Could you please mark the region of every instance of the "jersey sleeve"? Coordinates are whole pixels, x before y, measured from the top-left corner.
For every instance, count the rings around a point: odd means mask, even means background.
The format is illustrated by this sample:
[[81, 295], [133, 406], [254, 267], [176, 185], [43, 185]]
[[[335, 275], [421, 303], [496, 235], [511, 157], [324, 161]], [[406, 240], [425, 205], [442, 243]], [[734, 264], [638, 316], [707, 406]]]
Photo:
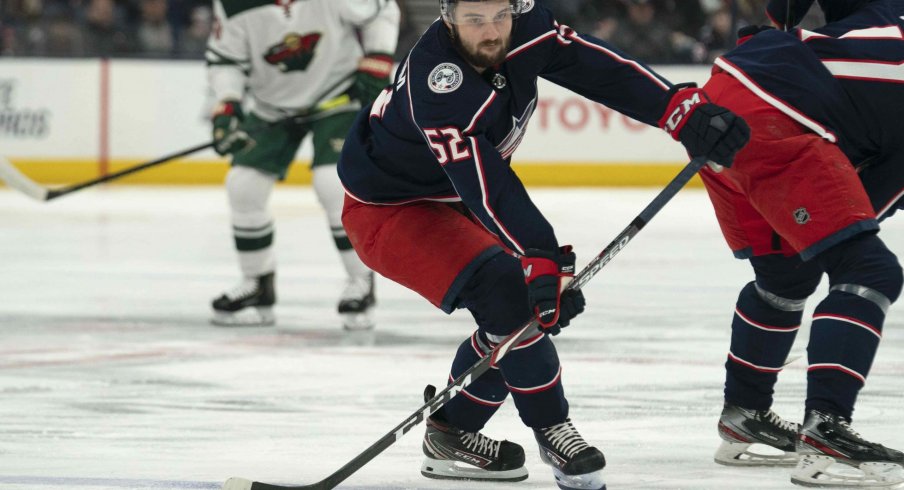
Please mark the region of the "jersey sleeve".
[[465, 135], [463, 148], [468, 157], [444, 165], [444, 171], [452, 182], [463, 202], [488, 230], [494, 234], [516, 253], [524, 254], [527, 249], [554, 250], [558, 247], [553, 228], [529, 197], [523, 184], [505, 160], [483, 134]]
[[[440, 165], [462, 201], [484, 227], [514, 251], [522, 254], [528, 249], [554, 250], [558, 245], [552, 227], [529, 197], [521, 181], [486, 135], [487, 121], [492, 120], [504, 109], [495, 105], [496, 95], [490, 86], [471, 70], [464, 72], [455, 64], [433, 62], [418, 73], [413, 73], [406, 62], [409, 104], [412, 108], [411, 117], [435, 158], [435, 164]], [[436, 81], [438, 70], [445, 70], [450, 84], [443, 87], [444, 93], [438, 93], [429, 87], [431, 80]]]
[[389, 0], [380, 10], [376, 15], [360, 26], [361, 41], [364, 52], [368, 54], [375, 53], [393, 55], [396, 51], [399, 35], [401, 15], [399, 7], [394, 0]]
[[667, 107], [672, 84], [645, 65], [601, 40], [564, 28], [561, 38], [557, 35], [558, 50], [554, 60], [541, 75], [545, 79], [571, 90], [589, 99], [616, 110], [634, 119], [656, 127]]
[[250, 66], [250, 60], [247, 36], [247, 31], [235, 17], [228, 17], [221, 0], [214, 0], [215, 25], [208, 40], [206, 55], [208, 79], [209, 84], [217, 100], [241, 100]]
[[518, 21], [526, 24], [520, 40], [523, 44], [511, 52], [516, 56], [536, 57], [540, 76], [589, 99], [616, 110], [632, 118], [656, 127], [668, 104], [671, 83], [644, 64], [606, 42], [588, 35], [578, 33], [569, 27], [557, 23], [550, 12], [537, 4], [534, 10]]

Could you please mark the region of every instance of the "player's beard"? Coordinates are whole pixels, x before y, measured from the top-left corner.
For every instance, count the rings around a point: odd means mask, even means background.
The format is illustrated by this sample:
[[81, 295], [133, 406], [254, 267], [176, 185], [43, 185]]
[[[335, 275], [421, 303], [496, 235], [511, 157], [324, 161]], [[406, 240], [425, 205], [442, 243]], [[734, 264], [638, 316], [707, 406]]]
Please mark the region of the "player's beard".
[[[466, 46], [462, 41], [456, 27], [453, 25], [451, 35], [454, 44], [461, 55], [469, 64], [482, 69], [489, 68], [500, 64], [504, 62], [510, 46], [511, 36], [491, 42], [485, 41], [472, 46]], [[496, 47], [497, 50], [491, 54], [485, 52], [482, 49], [487, 47]]]

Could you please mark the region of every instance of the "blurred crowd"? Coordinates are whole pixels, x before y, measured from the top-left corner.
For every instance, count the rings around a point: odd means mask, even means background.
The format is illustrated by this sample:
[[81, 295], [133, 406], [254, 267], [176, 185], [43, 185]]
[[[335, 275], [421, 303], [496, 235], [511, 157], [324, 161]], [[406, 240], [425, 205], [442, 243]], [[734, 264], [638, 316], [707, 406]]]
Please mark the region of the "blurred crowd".
[[4, 0], [0, 5], [0, 55], [7, 56], [90, 57], [137, 57], [202, 59], [213, 21], [212, 7], [209, 0]]
[[[210, 0], [0, 0], [0, 56], [181, 58], [202, 59], [213, 20]], [[769, 23], [764, 14], [765, 0], [538, 0], [554, 11], [560, 22], [608, 41], [648, 63], [671, 64], [708, 63], [734, 44], [736, 29], [744, 25]], [[427, 25], [418, 25], [413, 19], [432, 19], [431, 15], [410, 15], [414, 9], [436, 9], [436, 1], [398, 0], [404, 14], [398, 57], [403, 56]]]
[[[765, 14], [766, 0], [538, 0], [556, 13], [558, 20], [581, 32], [590, 34], [607, 41], [648, 63], [671, 64], [709, 63], [735, 45], [737, 29], [749, 25], [767, 25], [771, 23]], [[819, 9], [815, 7], [801, 25], [818, 26]]]

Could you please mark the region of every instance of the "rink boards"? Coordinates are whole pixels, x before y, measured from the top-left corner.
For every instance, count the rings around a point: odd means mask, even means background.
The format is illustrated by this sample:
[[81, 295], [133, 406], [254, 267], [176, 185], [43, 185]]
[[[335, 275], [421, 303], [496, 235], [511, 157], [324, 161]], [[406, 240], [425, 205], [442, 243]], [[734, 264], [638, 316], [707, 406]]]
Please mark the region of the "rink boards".
[[[49, 184], [81, 181], [203, 143], [211, 138], [208, 115], [214, 102], [208, 90], [203, 61], [69, 60], [30, 59], [26, 60], [0, 60], [0, 152], [30, 177]], [[513, 158], [518, 173], [528, 185], [648, 185], [666, 183], [687, 159], [682, 147], [659, 130], [643, 124], [546, 81], [540, 79], [540, 97], [526, 137]], [[170, 184], [221, 183], [228, 163], [209, 151], [126, 178], [129, 183]], [[657, 67], [669, 80], [705, 82], [709, 72], [706, 67]], [[306, 165], [311, 157], [310, 141], [303, 145], [287, 180], [291, 183], [308, 183], [311, 177]]]

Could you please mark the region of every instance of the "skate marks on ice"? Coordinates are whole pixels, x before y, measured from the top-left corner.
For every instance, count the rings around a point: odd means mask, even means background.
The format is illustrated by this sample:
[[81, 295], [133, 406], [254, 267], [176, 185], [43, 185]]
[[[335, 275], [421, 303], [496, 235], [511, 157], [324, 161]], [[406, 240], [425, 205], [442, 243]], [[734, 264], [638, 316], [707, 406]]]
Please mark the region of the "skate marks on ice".
[[120, 489], [219, 489], [222, 485], [218, 482], [186, 481], [142, 479], [114, 478], [65, 477], [17, 476], [0, 476], [0, 485], [19, 485], [18, 489], [25, 486], [68, 488], [90, 488], [95, 490], [99, 488]]
[[[222, 189], [158, 189], [119, 187], [93, 191], [57, 204], [37, 204], [0, 190], [0, 276], [0, 460], [0, 490], [164, 488], [217, 488], [233, 474], [276, 483], [302, 484], [320, 480], [361, 451], [418, 405], [424, 384], [443, 382], [452, 353], [473, 328], [466, 311], [446, 318], [414, 294], [385, 280], [379, 281], [375, 331], [343, 333], [334, 306], [342, 287], [341, 266], [311, 189], [282, 188], [273, 195], [280, 228], [276, 244], [280, 261], [278, 325], [274, 328], [217, 329], [206, 324], [210, 299], [236, 277]], [[588, 312], [556, 338], [572, 417], [582, 434], [607, 454], [606, 480], [611, 489], [766, 490], [792, 488], [787, 469], [726, 468], [713, 463], [732, 304], [750, 268], [728, 254], [703, 191], [682, 192], [587, 290]], [[563, 243], [575, 243], [581, 262], [612, 238], [657, 191], [538, 191], [535, 200], [550, 216]], [[904, 421], [900, 380], [904, 370], [904, 316], [892, 307], [877, 358], [855, 414], [855, 427], [867, 438], [898, 448], [904, 446]], [[416, 430], [339, 487], [353, 489], [491, 490], [499, 485], [435, 482], [421, 477], [420, 430]], [[524, 445], [530, 476], [517, 489], [552, 489], [552, 473], [540, 460], [531, 432], [521, 424], [511, 402], [488, 425], [486, 433]], [[802, 418], [806, 357], [786, 367], [777, 388], [776, 411], [792, 421]], [[881, 232], [893, 250], [904, 251], [904, 227], [892, 219]], [[807, 326], [799, 333], [794, 352], [803, 353]]]

